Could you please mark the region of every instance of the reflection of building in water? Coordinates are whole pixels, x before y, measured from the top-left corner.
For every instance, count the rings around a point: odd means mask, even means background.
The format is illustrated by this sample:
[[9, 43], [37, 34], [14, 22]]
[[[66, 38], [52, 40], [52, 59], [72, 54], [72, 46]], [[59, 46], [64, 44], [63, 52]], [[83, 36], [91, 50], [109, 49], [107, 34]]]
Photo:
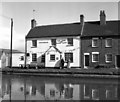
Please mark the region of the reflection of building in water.
[[60, 97], [60, 90], [56, 88], [58, 87], [54, 86], [56, 85], [52, 83], [48, 83], [46, 84], [45, 85], [45, 97], [46, 99], [50, 99], [54, 100], [55, 99], [59, 99]]
[[84, 96], [80, 98], [83, 100], [117, 100], [118, 99], [117, 86], [113, 85], [109, 86], [111, 85], [106, 85], [102, 86], [104, 85], [100, 85], [96, 84], [98, 85], [94, 84], [95, 85], [91, 84], [83, 84], [82, 88], [80, 88], [84, 90], [81, 90], [81, 94], [82, 94], [83, 91], [83, 95], [81, 95], [79, 96]]
[[79, 100], [79, 92], [80, 88], [79, 90], [79, 85], [65, 84], [59, 84], [61, 83], [57, 84], [49, 84], [51, 83], [47, 84], [49, 83], [45, 84], [45, 95], [46, 99], [57, 100], [55, 99], [69, 100], [73, 99], [71, 100], [75, 99], [73, 100]]

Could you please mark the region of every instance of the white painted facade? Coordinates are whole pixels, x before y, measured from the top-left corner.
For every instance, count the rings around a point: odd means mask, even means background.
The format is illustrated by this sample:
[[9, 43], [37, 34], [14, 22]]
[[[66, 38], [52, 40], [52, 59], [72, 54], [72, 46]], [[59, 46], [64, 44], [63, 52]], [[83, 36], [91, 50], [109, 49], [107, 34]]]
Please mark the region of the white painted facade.
[[[70, 66], [73, 67], [80, 67], [80, 37], [78, 36], [67, 36], [65, 37], [57, 37], [41, 38], [32, 38], [27, 39], [27, 54], [28, 52], [30, 56], [26, 59], [30, 58], [29, 59], [27, 62], [27, 63], [31, 63], [32, 61], [32, 54], [35, 53], [37, 54], [37, 64], [40, 64], [41, 62], [40, 56], [44, 54], [45, 54], [45, 67], [57, 67], [55, 66], [56, 64], [60, 59], [60, 54], [65, 61], [65, 53], [73, 53], [73, 62], [70, 63]], [[62, 53], [60, 53], [53, 47], [50, 48], [51, 45], [52, 47], [51, 39], [56, 39], [56, 48]], [[68, 44], [67, 38], [73, 38], [73, 46], [69, 45]], [[55, 61], [50, 61], [50, 56], [51, 54], [55, 54]], [[32, 40], [37, 40], [37, 47], [33, 47], [32, 44]]]
[[[2, 54], [0, 62], [2, 62], [0, 64], [0, 68], [4, 68], [8, 66], [10, 66], [10, 54], [8, 53], [3, 52], [3, 54]], [[24, 54], [24, 53], [19, 52], [21, 53], [12, 53], [12, 67], [19, 67], [19, 65], [21, 61], [21, 56], [25, 55]]]

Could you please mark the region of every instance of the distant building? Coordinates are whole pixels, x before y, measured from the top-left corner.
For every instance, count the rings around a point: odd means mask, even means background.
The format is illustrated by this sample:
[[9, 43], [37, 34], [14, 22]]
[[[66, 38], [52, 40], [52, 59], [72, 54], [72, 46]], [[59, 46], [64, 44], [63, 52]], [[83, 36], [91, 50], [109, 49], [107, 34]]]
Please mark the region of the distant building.
[[[10, 50], [8, 49], [0, 49], [0, 68], [10, 67]], [[15, 67], [19, 67], [19, 65], [22, 59], [21, 60], [21, 56], [25, 55], [23, 54], [25, 53], [17, 50], [13, 50], [12, 53], [12, 66]]]
[[98, 67], [115, 68], [120, 67], [118, 60], [120, 60], [120, 36], [119, 29], [120, 29], [119, 25], [120, 21], [116, 20], [114, 20], [106, 21], [106, 16], [104, 11], [100, 11], [100, 21], [85, 22], [84, 26], [82, 27], [84, 28], [81, 36], [81, 67], [84, 68], [93, 68]]

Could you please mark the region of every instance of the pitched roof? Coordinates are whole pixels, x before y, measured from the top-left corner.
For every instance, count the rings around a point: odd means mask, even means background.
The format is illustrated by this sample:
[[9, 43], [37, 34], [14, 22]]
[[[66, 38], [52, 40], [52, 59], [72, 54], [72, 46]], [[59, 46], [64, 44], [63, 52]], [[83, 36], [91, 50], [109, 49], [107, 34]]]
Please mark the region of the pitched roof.
[[61, 51], [57, 48], [54, 46], [50, 46], [49, 48], [45, 53], [49, 51], [52, 47], [58, 52], [61, 53]]
[[80, 23], [72, 23], [68, 24], [64, 24], [52, 25], [42, 26], [38, 26], [30, 30], [27, 35], [26, 38], [38, 38], [49, 37], [53, 37], [68, 36], [79, 36], [81, 32], [81, 27]]
[[120, 36], [119, 30], [120, 28], [119, 23], [120, 25], [120, 21], [116, 20], [117, 21], [106, 21], [106, 24], [104, 25], [100, 25], [100, 21], [91, 22], [87, 22], [85, 23], [83, 33], [81, 37], [86, 37], [101, 36], [118, 36], [119, 35]]

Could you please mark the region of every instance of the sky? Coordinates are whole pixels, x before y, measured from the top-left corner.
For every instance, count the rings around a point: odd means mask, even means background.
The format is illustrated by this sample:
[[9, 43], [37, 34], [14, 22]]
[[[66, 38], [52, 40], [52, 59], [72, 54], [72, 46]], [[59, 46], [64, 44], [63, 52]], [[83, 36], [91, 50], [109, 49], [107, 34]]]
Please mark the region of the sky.
[[[70, 0], [63, 0], [67, 2], [61, 2], [58, 0], [59, 2], [53, 2], [54, 0], [50, 2], [51, 1], [44, 0], [44, 2], [37, 2], [37, 0], [31, 1], [25, 0], [23, 0], [27, 2], [23, 2], [18, 0], [13, 0], [8, 2], [8, 0], [2, 0], [2, 2], [0, 2], [0, 48], [10, 48], [10, 35], [11, 29], [10, 31], [11, 18], [13, 18], [13, 48], [19, 50], [24, 51], [24, 47], [25, 37], [28, 33], [31, 28], [31, 19], [35, 18], [37, 22], [37, 26], [45, 25], [58, 24], [69, 23], [80, 22], [80, 15], [83, 14], [85, 18], [85, 21], [92, 21], [99, 20], [99, 16], [100, 10], [105, 10], [107, 20], [118, 20], [118, 4], [117, 0], [96, 0], [96, 2], [86, 2], [89, 0], [83, 0], [85, 1], [78, 2], [79, 0]], [[35, 10], [35, 12], [32, 11]]]

